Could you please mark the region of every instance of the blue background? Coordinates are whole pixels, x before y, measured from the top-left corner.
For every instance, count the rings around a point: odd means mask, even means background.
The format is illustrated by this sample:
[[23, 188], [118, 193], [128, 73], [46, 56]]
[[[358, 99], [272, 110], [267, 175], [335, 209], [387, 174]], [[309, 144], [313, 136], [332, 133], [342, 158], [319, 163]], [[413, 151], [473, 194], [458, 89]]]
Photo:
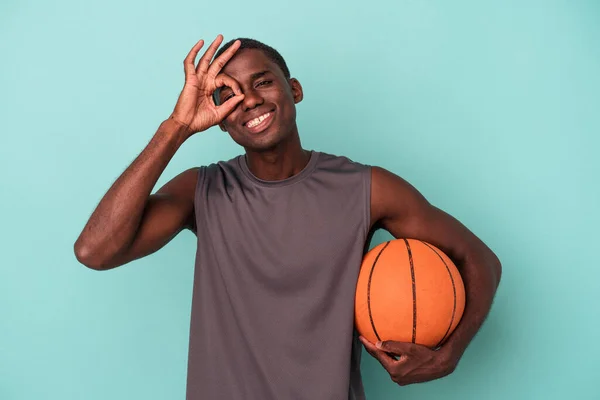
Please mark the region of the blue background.
[[[257, 38], [279, 49], [304, 88], [306, 98], [298, 106], [298, 124], [304, 146], [390, 169], [415, 185], [431, 202], [460, 219], [499, 255], [505, 271], [491, 314], [452, 375], [426, 384], [397, 387], [378, 363], [364, 352], [363, 371], [368, 399], [599, 399], [600, 269], [596, 259], [599, 237], [600, 51], [600, 3], [596, 1], [384, 1], [212, 2], [28, 1], [4, 0], [0, 6], [0, 180], [0, 399], [184, 399], [195, 240], [191, 232], [182, 233], [158, 253], [109, 272], [95, 272], [76, 263], [72, 246], [90, 213], [111, 184], [146, 145], [161, 122], [171, 113], [183, 84], [182, 61], [195, 42], [223, 33], [226, 40], [241, 36]], [[186, 168], [233, 157], [243, 151], [225, 133], [215, 127], [190, 139], [177, 153], [158, 182], [158, 186]], [[388, 237], [378, 233], [374, 245]]]

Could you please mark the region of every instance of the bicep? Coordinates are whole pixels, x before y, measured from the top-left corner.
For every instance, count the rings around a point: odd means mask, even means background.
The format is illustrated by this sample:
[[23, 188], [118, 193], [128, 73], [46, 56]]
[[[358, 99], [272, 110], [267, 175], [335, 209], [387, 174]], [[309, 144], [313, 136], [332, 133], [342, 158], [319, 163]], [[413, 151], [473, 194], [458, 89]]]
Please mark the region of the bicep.
[[458, 220], [430, 203], [418, 190], [405, 180], [390, 172], [380, 168], [374, 168], [372, 174], [372, 211], [373, 217], [381, 227], [389, 232], [396, 238], [411, 238], [421, 240], [432, 244], [439, 248], [453, 259], [464, 259], [469, 251], [482, 245], [481, 241]]
[[181, 173], [166, 184], [148, 198], [138, 229], [134, 238], [128, 248], [116, 257], [113, 263], [117, 265], [121, 265], [136, 259], [152, 254], [167, 244], [182, 230], [187, 229], [194, 231], [195, 227], [194, 220], [194, 197], [197, 169], [191, 169]]

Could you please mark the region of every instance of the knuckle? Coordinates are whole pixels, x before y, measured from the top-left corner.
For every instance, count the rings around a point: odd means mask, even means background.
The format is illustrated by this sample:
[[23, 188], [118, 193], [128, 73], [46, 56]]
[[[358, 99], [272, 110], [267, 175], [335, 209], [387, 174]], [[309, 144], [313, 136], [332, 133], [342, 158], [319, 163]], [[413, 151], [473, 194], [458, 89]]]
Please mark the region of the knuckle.
[[401, 385], [404, 383], [404, 376], [401, 372], [396, 370], [392, 370], [390, 373], [390, 375], [395, 383], [397, 383]]
[[216, 60], [214, 63], [219, 70], [223, 68], [225, 64], [225, 62], [223, 60], [219, 59], [220, 60]]
[[394, 373], [390, 376], [392, 377], [392, 381], [401, 386], [403, 386], [407, 383], [405, 381], [405, 377], [402, 374], [396, 373]]

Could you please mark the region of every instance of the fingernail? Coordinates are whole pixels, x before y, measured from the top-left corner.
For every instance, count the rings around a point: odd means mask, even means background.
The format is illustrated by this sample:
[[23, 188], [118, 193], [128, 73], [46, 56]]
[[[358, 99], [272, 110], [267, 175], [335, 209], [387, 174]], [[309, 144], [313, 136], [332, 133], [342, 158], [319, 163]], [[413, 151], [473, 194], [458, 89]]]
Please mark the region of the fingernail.
[[377, 341], [376, 346], [377, 348], [381, 348], [382, 347], [382, 343], [381, 341]]

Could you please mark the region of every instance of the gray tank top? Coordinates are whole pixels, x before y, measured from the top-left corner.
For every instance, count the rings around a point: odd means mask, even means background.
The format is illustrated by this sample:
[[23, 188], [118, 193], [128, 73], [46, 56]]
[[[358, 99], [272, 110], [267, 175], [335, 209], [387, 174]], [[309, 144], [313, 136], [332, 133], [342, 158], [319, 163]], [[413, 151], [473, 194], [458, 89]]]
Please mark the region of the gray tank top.
[[195, 209], [198, 245], [195, 263], [186, 400], [293, 400], [326, 400], [365, 399], [360, 370], [361, 345], [354, 327], [354, 300], [356, 284], [370, 223], [370, 167], [345, 158], [313, 151], [306, 167], [297, 175], [281, 181], [262, 181], [251, 173], [243, 156], [200, 168], [195, 197]]

